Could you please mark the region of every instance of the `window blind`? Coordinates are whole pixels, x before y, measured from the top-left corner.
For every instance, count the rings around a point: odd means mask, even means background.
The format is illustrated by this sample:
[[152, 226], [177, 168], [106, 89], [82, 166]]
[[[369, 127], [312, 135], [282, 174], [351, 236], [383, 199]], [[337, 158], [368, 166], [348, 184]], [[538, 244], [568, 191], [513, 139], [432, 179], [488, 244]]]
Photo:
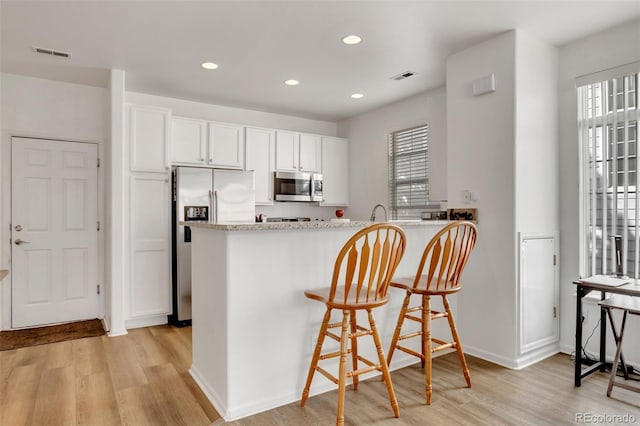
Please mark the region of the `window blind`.
[[581, 185], [582, 189], [581, 275], [609, 274], [616, 271], [615, 249], [612, 239], [616, 234], [622, 237], [622, 266], [624, 274], [637, 278], [640, 274], [640, 201], [637, 196], [638, 121], [640, 117], [638, 106], [638, 72], [627, 74], [583, 85], [578, 88], [578, 121], [581, 156]]
[[391, 213], [393, 218], [420, 218], [420, 211], [427, 207], [429, 195], [427, 124], [408, 129], [389, 133], [389, 176]]

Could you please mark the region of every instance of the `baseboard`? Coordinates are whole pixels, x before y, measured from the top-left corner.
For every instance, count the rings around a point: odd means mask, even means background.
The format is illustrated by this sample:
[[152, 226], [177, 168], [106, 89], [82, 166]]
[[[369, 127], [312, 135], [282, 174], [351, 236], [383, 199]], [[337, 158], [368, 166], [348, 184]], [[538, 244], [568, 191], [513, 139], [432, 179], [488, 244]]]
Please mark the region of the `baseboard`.
[[517, 369], [518, 367], [516, 360], [515, 360], [490, 352], [471, 346], [464, 344], [464, 350], [465, 354], [468, 354], [493, 363], [510, 369]]
[[552, 356], [560, 352], [560, 347], [558, 343], [554, 343], [543, 347], [529, 351], [526, 353], [521, 355], [516, 359], [515, 364], [516, 365], [515, 369], [522, 369], [532, 365]]
[[125, 325], [126, 329], [138, 328], [154, 326], [159, 325], [165, 325], [169, 322], [166, 314], [164, 315], [159, 315], [140, 318], [126, 320]]

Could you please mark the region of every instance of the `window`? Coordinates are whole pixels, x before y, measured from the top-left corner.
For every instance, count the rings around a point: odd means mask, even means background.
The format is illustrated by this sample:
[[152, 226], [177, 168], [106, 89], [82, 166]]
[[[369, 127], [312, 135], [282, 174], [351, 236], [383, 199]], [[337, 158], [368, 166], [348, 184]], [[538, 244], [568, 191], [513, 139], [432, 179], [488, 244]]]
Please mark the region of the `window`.
[[389, 160], [390, 208], [392, 218], [420, 218], [420, 213], [428, 206], [429, 194], [428, 159], [427, 124], [416, 127], [394, 132], [389, 135]]
[[581, 174], [582, 198], [581, 273], [585, 275], [608, 274], [615, 272], [615, 249], [612, 239], [616, 234], [622, 237], [622, 273], [636, 278], [640, 278], [640, 201], [637, 196], [637, 152], [639, 111], [638, 106], [638, 73], [636, 67], [634, 72], [626, 72], [613, 78], [600, 79], [578, 87], [578, 121], [581, 156]]

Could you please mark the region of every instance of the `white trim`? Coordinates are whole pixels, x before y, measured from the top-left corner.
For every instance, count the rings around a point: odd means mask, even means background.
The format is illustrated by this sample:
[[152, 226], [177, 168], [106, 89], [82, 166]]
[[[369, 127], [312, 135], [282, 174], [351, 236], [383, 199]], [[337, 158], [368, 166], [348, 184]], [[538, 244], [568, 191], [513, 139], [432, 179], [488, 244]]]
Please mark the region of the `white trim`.
[[595, 83], [608, 80], [629, 74], [640, 72], [640, 61], [637, 61], [623, 65], [580, 76], [576, 77], [575, 82], [576, 88]]

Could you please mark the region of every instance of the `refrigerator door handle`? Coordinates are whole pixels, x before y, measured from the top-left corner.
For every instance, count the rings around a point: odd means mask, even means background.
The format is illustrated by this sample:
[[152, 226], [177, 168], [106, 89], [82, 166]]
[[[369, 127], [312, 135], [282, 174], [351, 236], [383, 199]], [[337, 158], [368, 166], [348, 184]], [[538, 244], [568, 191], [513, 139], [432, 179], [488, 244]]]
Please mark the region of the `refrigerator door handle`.
[[217, 216], [214, 209], [215, 208], [214, 197], [214, 192], [213, 190], [209, 190], [209, 215], [210, 223], [216, 223], [217, 221], [216, 215]]

